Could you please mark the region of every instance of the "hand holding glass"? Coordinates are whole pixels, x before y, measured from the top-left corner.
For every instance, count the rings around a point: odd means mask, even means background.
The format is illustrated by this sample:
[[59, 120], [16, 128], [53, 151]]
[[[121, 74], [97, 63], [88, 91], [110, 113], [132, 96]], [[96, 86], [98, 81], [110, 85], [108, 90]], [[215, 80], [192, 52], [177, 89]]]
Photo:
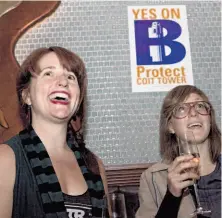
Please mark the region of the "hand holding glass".
[[[193, 155], [194, 159], [193, 157], [192, 161], [199, 162], [200, 157], [198, 149], [193, 132], [191, 131], [187, 131], [184, 135], [184, 137], [178, 139], [179, 149], [179, 154], [182, 155]], [[197, 206], [196, 210], [190, 215], [193, 216], [199, 214], [208, 214], [212, 212], [209, 210], [204, 210], [200, 203], [196, 181], [193, 186], [194, 186], [194, 190]], [[196, 167], [188, 170], [192, 170], [195, 173], [199, 174], [199, 167]]]

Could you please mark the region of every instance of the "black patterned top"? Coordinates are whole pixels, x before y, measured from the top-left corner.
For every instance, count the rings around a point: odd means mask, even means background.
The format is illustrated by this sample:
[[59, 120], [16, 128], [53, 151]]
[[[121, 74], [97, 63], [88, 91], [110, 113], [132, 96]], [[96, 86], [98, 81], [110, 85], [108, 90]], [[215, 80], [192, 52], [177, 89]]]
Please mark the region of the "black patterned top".
[[[68, 218], [63, 195], [61, 188], [50, 158], [48, 153], [43, 143], [30, 125], [28, 128], [20, 132], [19, 135], [14, 137], [6, 142], [10, 146], [17, 152], [24, 154], [23, 157], [26, 167], [28, 173], [22, 174], [17, 169], [21, 168], [21, 163], [17, 162], [17, 157], [16, 160], [16, 177], [15, 190], [20, 190], [24, 189], [19, 189], [20, 179], [26, 180], [35, 186], [32, 189], [32, 194], [36, 197], [35, 200], [33, 208], [29, 206], [25, 208], [25, 202], [32, 202], [33, 197], [27, 198], [31, 192], [27, 191], [25, 194], [24, 201], [21, 201], [21, 196], [13, 198], [16, 202], [12, 204], [17, 206], [12, 208], [17, 211], [17, 207], [20, 208], [22, 203], [24, 207], [19, 209], [15, 217], [30, 217], [34, 218], [36, 216], [39, 218], [44, 214], [44, 218], [55, 218], [66, 217]], [[101, 218], [103, 211], [106, 206], [105, 198], [103, 197], [105, 193], [103, 183], [100, 174], [93, 173], [88, 167], [84, 156], [87, 150], [80, 147], [75, 137], [67, 135], [67, 143], [75, 156], [84, 178], [87, 184], [92, 208], [92, 216], [95, 218]], [[13, 141], [19, 141], [21, 151], [17, 151], [17, 143]], [[26, 216], [21, 215], [17, 216], [17, 214], [24, 213], [23, 211], [27, 212]], [[28, 175], [26, 179], [24, 179], [24, 175]], [[19, 191], [19, 195], [21, 193], [24, 191]], [[22, 160], [19, 156], [19, 161]], [[13, 218], [14, 216], [14, 210], [13, 212]]]
[[65, 207], [69, 218], [85, 218], [92, 217], [92, 205], [90, 200], [90, 196], [88, 191], [87, 190], [84, 194], [76, 196], [74, 196], [63, 193]]

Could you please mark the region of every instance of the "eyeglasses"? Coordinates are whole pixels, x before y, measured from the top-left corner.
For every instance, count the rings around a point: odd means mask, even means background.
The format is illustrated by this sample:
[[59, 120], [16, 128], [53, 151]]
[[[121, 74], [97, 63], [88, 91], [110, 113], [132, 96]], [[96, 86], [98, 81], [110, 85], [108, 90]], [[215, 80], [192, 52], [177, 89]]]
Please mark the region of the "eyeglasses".
[[195, 101], [197, 102], [184, 103], [177, 105], [173, 110], [173, 116], [178, 119], [182, 119], [186, 117], [190, 112], [192, 107], [194, 108], [196, 112], [202, 115], [209, 115], [211, 110], [211, 107], [209, 103], [204, 101]]

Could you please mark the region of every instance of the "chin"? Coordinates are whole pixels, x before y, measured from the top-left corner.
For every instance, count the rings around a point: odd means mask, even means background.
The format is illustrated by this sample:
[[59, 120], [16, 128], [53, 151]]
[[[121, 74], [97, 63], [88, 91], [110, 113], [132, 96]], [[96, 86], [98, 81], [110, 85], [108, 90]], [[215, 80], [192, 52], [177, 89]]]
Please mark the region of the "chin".
[[66, 119], [70, 117], [71, 116], [71, 112], [68, 110], [59, 110], [55, 111], [51, 111], [51, 116], [52, 116], [59, 119]]
[[56, 120], [60, 122], [63, 121], [64, 122], [68, 122], [70, 118], [70, 115], [63, 115], [65, 114], [61, 115], [62, 114], [59, 115], [57, 114], [55, 115], [56, 114], [52, 115], [55, 121]]
[[194, 135], [196, 140], [198, 140], [205, 141], [208, 137], [210, 130], [202, 129], [195, 129], [197, 130], [193, 130]]
[[200, 137], [196, 137], [196, 143], [198, 144], [202, 144], [208, 140], [208, 137], [207, 136], [204, 136]]

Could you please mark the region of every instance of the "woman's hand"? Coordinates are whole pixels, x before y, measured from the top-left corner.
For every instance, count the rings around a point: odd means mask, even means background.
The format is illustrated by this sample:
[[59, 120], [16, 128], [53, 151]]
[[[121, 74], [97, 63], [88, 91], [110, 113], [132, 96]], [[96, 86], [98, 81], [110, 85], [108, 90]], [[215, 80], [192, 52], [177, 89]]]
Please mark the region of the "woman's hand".
[[175, 159], [168, 169], [168, 178], [167, 176], [168, 187], [169, 191], [176, 197], [180, 197], [183, 189], [189, 187], [187, 186], [193, 185], [195, 180], [199, 179], [198, 170], [188, 170], [191, 168], [197, 168], [199, 164], [197, 161], [193, 161], [191, 160], [195, 158], [191, 155], [183, 155], [185, 156], [180, 156]]

